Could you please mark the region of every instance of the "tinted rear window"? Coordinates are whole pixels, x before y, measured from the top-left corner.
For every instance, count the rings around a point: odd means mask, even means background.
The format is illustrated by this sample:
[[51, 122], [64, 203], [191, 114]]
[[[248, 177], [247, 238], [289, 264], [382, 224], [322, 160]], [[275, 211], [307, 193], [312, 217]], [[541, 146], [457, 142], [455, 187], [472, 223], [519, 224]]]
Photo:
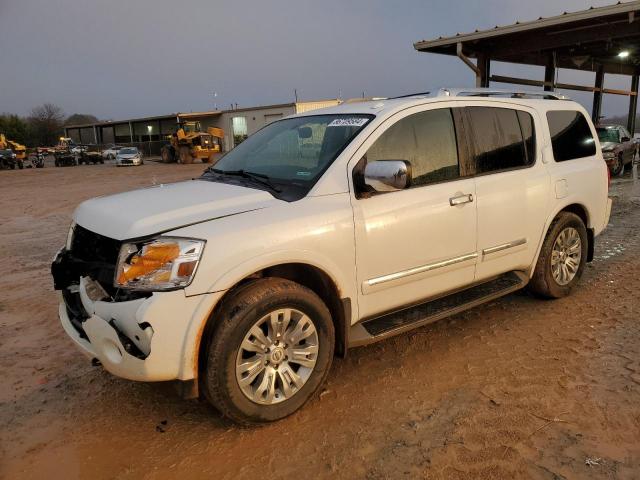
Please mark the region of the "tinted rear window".
[[596, 151], [595, 142], [588, 123], [583, 114], [577, 111], [548, 111], [547, 116], [551, 137], [554, 157], [557, 162], [587, 157], [595, 155]]
[[467, 109], [471, 123], [473, 154], [473, 161], [476, 173], [480, 174], [526, 167], [535, 162], [534, 148], [535, 140], [533, 128], [533, 120], [529, 114], [511, 109], [491, 107], [468, 107]]

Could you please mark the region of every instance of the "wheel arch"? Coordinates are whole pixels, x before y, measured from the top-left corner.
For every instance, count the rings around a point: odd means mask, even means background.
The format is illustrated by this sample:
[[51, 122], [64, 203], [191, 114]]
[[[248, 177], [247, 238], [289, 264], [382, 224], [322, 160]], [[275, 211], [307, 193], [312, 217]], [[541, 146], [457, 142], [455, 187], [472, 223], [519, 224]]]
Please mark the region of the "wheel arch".
[[543, 234], [539, 240], [535, 257], [530, 267], [529, 276], [532, 277], [536, 265], [545, 239], [547, 235], [552, 222], [561, 212], [568, 212], [577, 215], [583, 222], [587, 231], [588, 244], [587, 249], [588, 253], [587, 258], [587, 262], [592, 261], [594, 249], [594, 230], [590, 223], [590, 216], [587, 207], [582, 203], [578, 201], [566, 204], [563, 206], [558, 206], [548, 218], [543, 231]]
[[210, 336], [214, 334], [216, 324], [215, 317], [224, 302], [235, 295], [237, 291], [253, 281], [262, 278], [283, 278], [295, 282], [308, 288], [318, 295], [328, 308], [334, 325], [335, 333], [335, 351], [337, 355], [342, 357], [346, 356], [348, 341], [347, 334], [351, 321], [351, 298], [343, 298], [339, 286], [329, 274], [319, 267], [309, 263], [297, 262], [280, 263], [265, 267], [245, 276], [238, 281], [222, 295], [210, 312], [202, 329], [202, 333], [197, 339], [197, 343], [194, 347], [197, 354], [198, 377], [204, 366], [205, 352]]

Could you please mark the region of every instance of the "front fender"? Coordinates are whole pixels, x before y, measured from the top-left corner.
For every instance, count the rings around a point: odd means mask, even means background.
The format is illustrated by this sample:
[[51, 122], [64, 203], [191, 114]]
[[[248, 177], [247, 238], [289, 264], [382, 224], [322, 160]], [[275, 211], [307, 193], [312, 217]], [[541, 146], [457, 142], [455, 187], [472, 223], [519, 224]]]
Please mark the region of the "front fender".
[[[350, 283], [339, 272], [337, 265], [332, 261], [313, 252], [302, 250], [292, 251], [288, 249], [249, 259], [224, 273], [212, 282], [206, 294], [199, 293], [195, 294], [187, 287], [184, 294], [193, 296], [200, 299], [197, 310], [189, 321], [189, 326], [183, 344], [183, 361], [180, 372], [180, 379], [198, 378], [198, 358], [203, 335], [208, 322], [213, 312], [228, 291], [242, 280], [254, 273], [269, 267], [290, 263], [301, 263], [313, 266], [323, 271], [334, 283], [341, 297], [357, 298], [354, 287], [355, 281]], [[357, 305], [352, 305], [351, 318], [346, 321], [352, 323], [357, 315]]]
[[[346, 275], [333, 260], [326, 256], [318, 253], [306, 250], [281, 250], [270, 252], [264, 255], [256, 256], [245, 261], [222, 273], [211, 282], [205, 293], [212, 293], [228, 290], [245, 278], [261, 270], [278, 265], [297, 263], [307, 264], [323, 271], [333, 282], [342, 298], [347, 297], [355, 298], [355, 280], [346, 278]], [[188, 286], [186, 290], [187, 295], [198, 294]]]

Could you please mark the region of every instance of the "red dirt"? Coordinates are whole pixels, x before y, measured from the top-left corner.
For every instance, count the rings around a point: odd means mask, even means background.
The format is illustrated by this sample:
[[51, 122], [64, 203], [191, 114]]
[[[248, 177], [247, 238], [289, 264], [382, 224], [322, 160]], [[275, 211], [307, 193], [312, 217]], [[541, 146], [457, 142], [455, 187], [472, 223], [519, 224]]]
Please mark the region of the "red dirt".
[[64, 241], [73, 208], [85, 198], [140, 186], [197, 176], [203, 166], [150, 164], [139, 168], [115, 169], [112, 165], [0, 172], [2, 211], [0, 215], [0, 253], [4, 271], [0, 281], [0, 373], [0, 478], [130, 479], [149, 478], [430, 478], [463, 479], [492, 478], [640, 478], [640, 331], [639, 324], [640, 212], [629, 194], [629, 179], [617, 184], [613, 192], [619, 196], [609, 228], [598, 240], [595, 261], [587, 267], [581, 284], [569, 298], [544, 302], [522, 292], [379, 344], [350, 351], [347, 360], [336, 359], [323, 393], [293, 417], [261, 428], [245, 429], [231, 424], [205, 403], [180, 400], [168, 385], [140, 384], [116, 378], [88, 362], [65, 336], [57, 317], [57, 299], [48, 270], [51, 258]]

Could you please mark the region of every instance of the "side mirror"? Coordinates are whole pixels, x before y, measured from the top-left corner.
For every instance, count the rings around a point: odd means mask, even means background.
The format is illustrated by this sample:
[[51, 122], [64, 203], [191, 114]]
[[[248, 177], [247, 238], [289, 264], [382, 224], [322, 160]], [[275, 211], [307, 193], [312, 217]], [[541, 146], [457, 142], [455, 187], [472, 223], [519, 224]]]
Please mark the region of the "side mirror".
[[411, 182], [411, 166], [408, 161], [400, 160], [381, 160], [367, 163], [364, 172], [364, 183], [378, 192], [386, 192], [402, 190], [410, 186]]
[[622, 143], [630, 141], [630, 138], [626, 136], [622, 136], [621, 139], [621, 141]]

